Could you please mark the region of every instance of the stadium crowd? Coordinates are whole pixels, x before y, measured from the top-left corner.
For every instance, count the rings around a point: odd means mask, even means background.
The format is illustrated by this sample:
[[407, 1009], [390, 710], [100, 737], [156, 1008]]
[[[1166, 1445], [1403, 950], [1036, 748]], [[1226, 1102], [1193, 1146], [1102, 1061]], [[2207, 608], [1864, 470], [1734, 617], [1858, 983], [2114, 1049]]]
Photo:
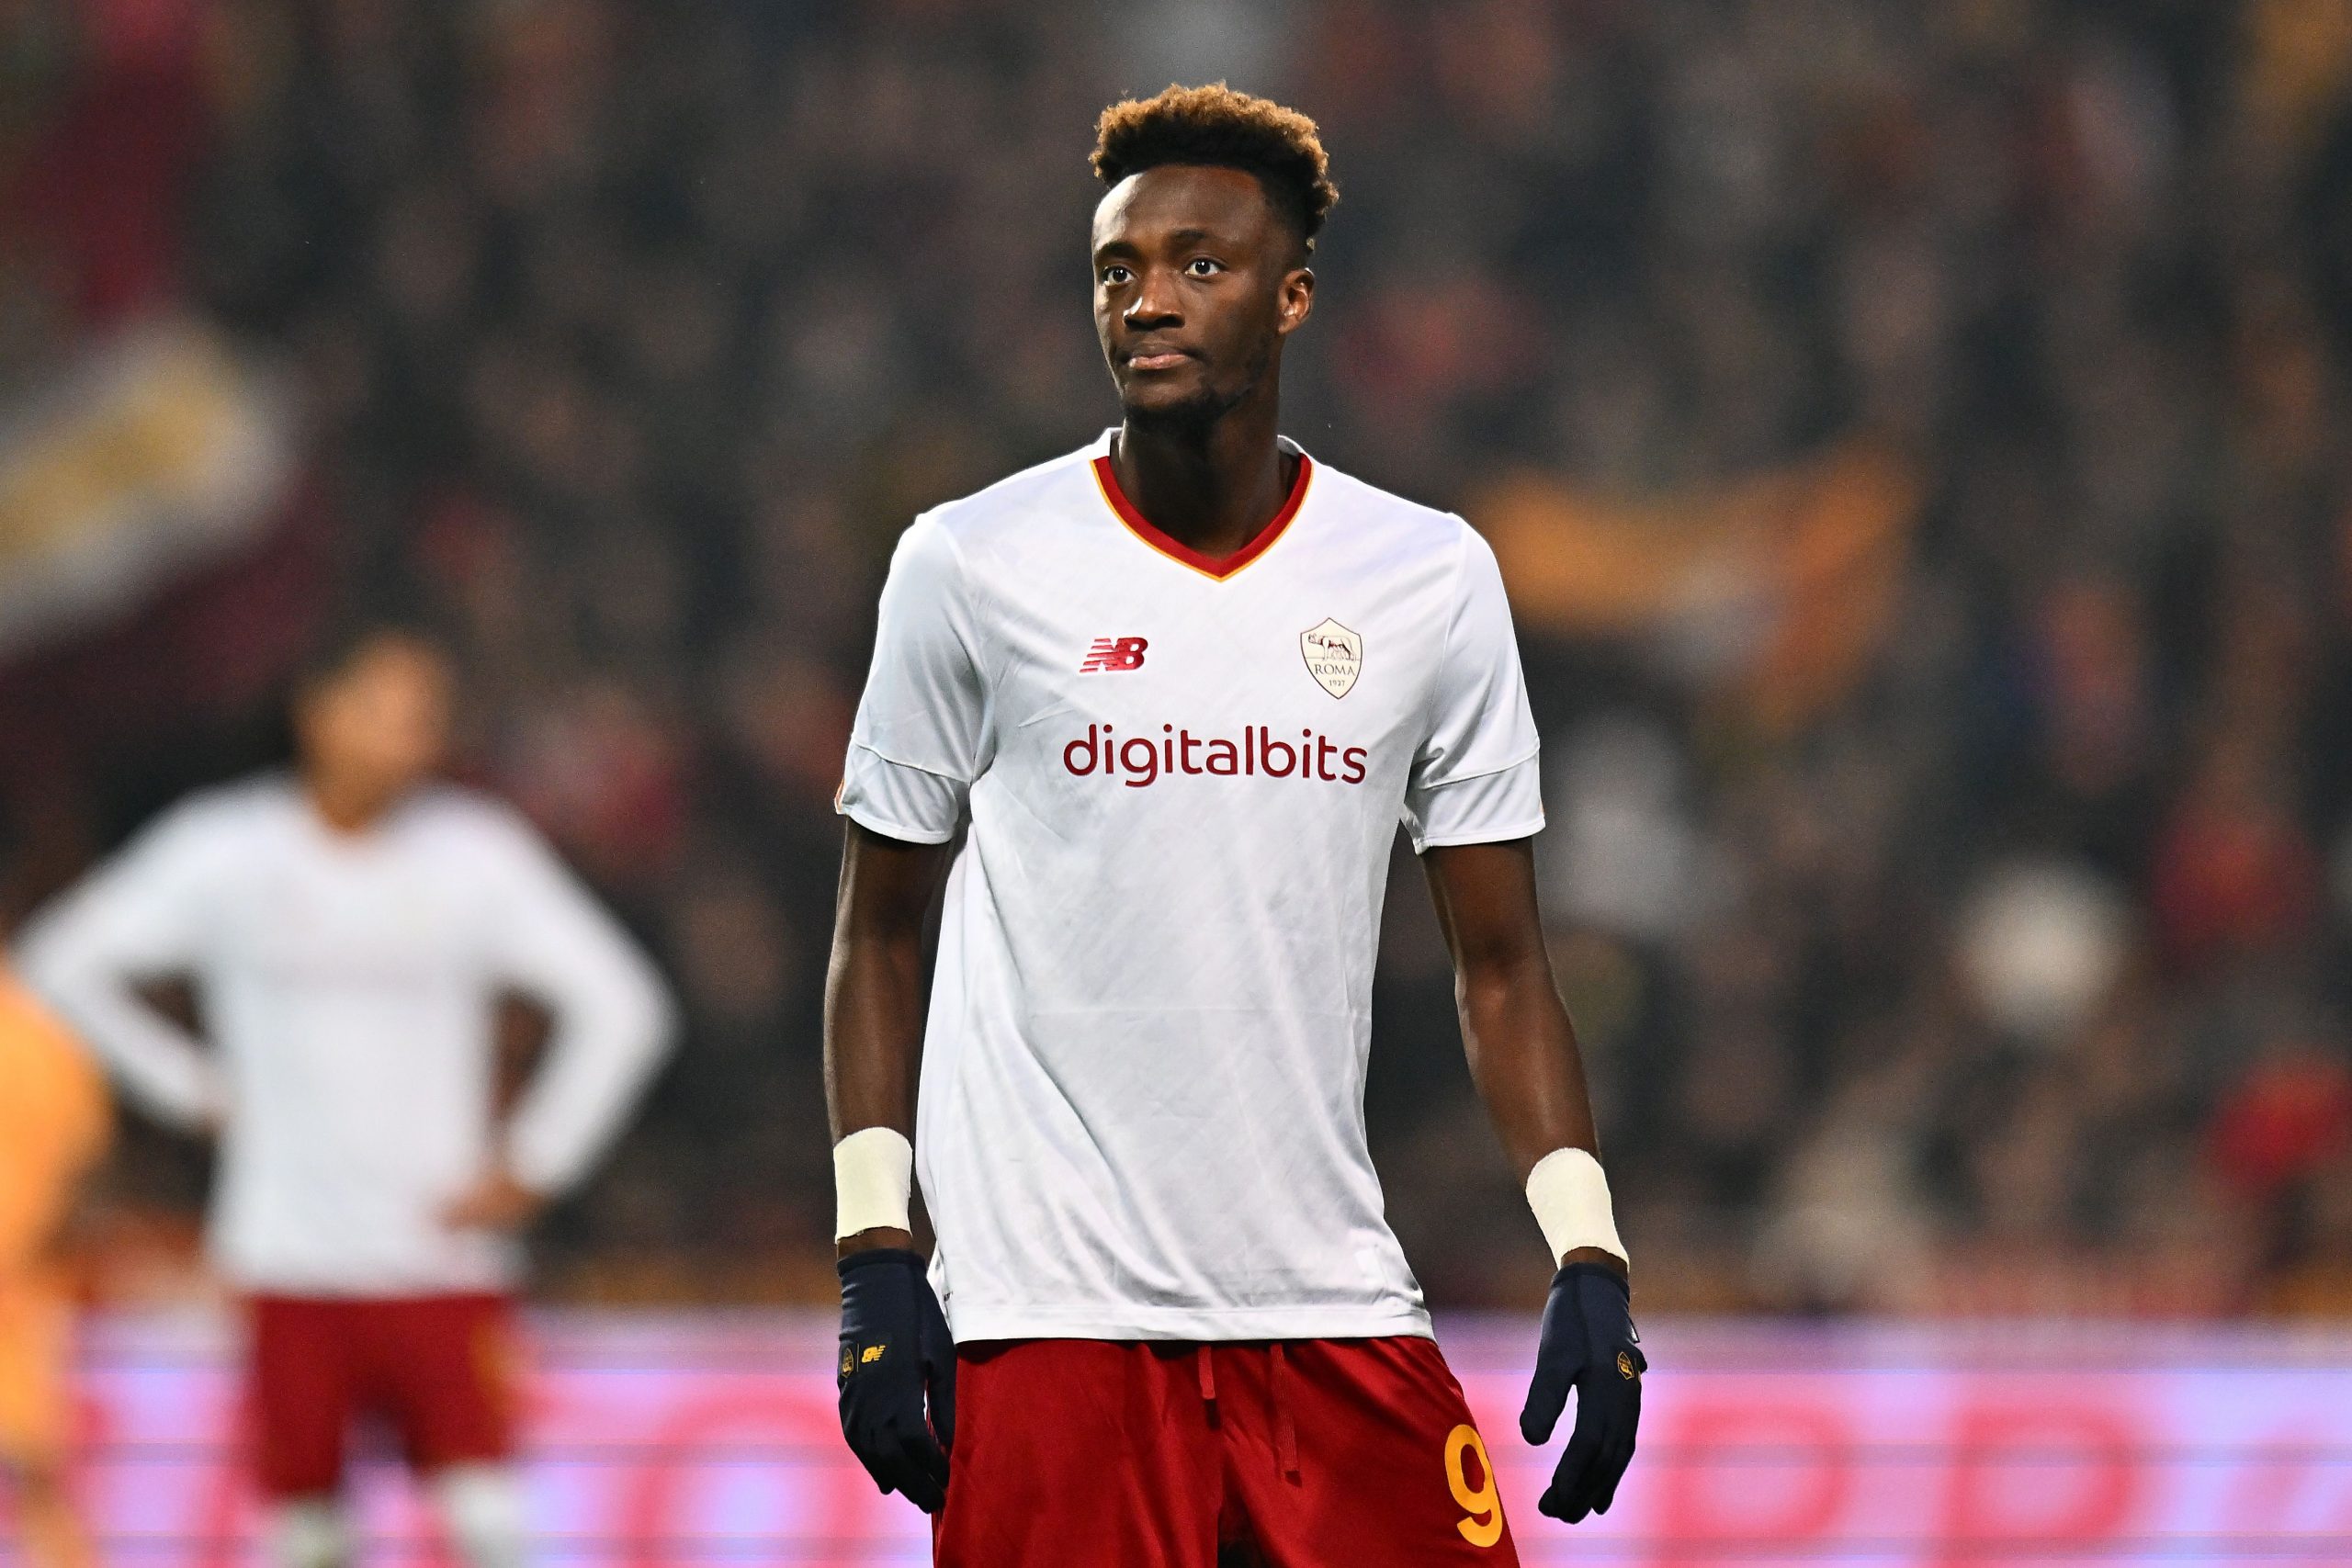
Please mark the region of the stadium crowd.
[[[304, 481], [266, 541], [177, 601], [10, 660], [0, 694], [28, 743], [4, 767], [16, 908], [178, 791], [258, 760], [272, 672], [331, 602], [424, 609], [447, 628], [469, 674], [469, 772], [526, 807], [671, 968], [689, 1024], [644, 1122], [544, 1247], [548, 1289], [599, 1299], [824, 1299], [831, 1291], [818, 1026], [840, 827], [830, 807], [888, 547], [912, 513], [1081, 442], [1114, 418], [1083, 298], [1091, 120], [1109, 97], [1201, 75], [1284, 96], [1319, 119], [1343, 195], [1318, 255], [1318, 318], [1291, 349], [1292, 433], [1320, 458], [1481, 522], [1510, 475], [1563, 493], [1556, 570], [1577, 577], [1594, 510], [1638, 509], [1644, 570], [1687, 549], [1759, 479], [1861, 449], [1900, 476], [1866, 574], [1832, 578], [1828, 600], [1880, 603], [1801, 701], [1770, 702], [1738, 583], [1597, 618], [1530, 582], [1521, 624], [1547, 758], [1546, 870], [1560, 970], [1596, 1068], [1605, 1147], [1645, 1301], [1802, 1310], [2352, 1311], [2352, 1044], [2343, 981], [2352, 890], [2352, 7], [2329, 3], [1490, 0], [1123, 6], [915, 0], [843, 6], [526, 0], [497, 5], [29, 4], [7, 7], [0, 394], [19, 394], [99, 335], [163, 311], [212, 321], [297, 389]], [[1416, 871], [1401, 857], [1390, 897], [1370, 1111], [1396, 1229], [1441, 1304], [1541, 1299], [1544, 1261], [1460, 1064], [1446, 963]], [[134, 1197], [185, 1192], [186, 1172], [148, 1138], [115, 1183]], [[1770, 576], [1813, 536], [1792, 530], [1742, 559]]]

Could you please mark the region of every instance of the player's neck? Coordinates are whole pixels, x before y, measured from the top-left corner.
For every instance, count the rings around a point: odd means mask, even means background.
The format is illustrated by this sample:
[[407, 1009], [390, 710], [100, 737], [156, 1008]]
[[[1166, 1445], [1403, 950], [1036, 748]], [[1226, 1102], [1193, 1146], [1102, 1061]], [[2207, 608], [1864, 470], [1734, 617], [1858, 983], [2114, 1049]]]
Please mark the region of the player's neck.
[[388, 794], [373, 785], [311, 772], [303, 776], [303, 789], [318, 819], [337, 836], [362, 836], [379, 824], [388, 815], [400, 797], [398, 794]]
[[1234, 554], [1253, 540], [1279, 513], [1290, 492], [1295, 460], [1283, 453], [1276, 440], [1275, 400], [1269, 398], [1237, 406], [1205, 425], [1166, 426], [1127, 419], [1112, 443], [1112, 469], [1127, 502], [1154, 526], [1202, 555], [1216, 558]]

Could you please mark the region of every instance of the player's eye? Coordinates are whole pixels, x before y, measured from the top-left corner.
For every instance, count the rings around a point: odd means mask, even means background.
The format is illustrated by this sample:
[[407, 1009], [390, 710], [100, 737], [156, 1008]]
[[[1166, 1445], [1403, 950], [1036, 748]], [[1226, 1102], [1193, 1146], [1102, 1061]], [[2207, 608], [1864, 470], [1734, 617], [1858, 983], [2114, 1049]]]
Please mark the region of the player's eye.
[[1113, 264], [1101, 268], [1101, 279], [1103, 283], [1114, 286], [1123, 284], [1128, 280], [1131, 276], [1129, 270], [1123, 265]]
[[1186, 274], [1197, 277], [1204, 277], [1224, 270], [1221, 264], [1209, 257], [1195, 257], [1186, 265]]

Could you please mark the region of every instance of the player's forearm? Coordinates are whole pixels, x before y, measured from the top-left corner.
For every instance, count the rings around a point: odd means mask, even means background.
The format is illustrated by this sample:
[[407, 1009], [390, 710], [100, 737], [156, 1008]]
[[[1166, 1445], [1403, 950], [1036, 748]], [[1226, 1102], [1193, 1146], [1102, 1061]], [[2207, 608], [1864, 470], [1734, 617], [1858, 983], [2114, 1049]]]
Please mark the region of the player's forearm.
[[[827, 980], [824, 1040], [827, 1101], [839, 1179], [842, 1141], [873, 1129], [888, 1129], [911, 1143], [923, 1022], [922, 986], [923, 925], [944, 858], [941, 847], [901, 843], [852, 825], [845, 847], [833, 948]], [[842, 1254], [867, 1247], [911, 1246], [911, 1236], [903, 1224], [890, 1224], [858, 1230], [839, 1238]]]
[[508, 1125], [507, 1156], [512, 1173], [524, 1187], [546, 1198], [574, 1186], [606, 1151], [673, 1047], [676, 1032], [675, 1010], [650, 964], [629, 950], [616, 950], [598, 968], [582, 970], [556, 1005], [557, 1030], [543, 1065]]
[[1426, 859], [1436, 910], [1456, 967], [1458, 1008], [1471, 1070], [1540, 1224], [1561, 1262], [1598, 1262], [1623, 1273], [1623, 1245], [1616, 1237], [1577, 1043], [1552, 975], [1536, 895], [1531, 843], [1524, 840], [1431, 848]]
[[921, 947], [915, 935], [843, 934], [837, 939], [828, 976], [825, 1029], [825, 1068], [829, 1114], [835, 1141], [865, 1128], [888, 1127], [911, 1136], [922, 1027]]
[[[1464, 976], [1458, 985], [1458, 1002], [1471, 1068], [1518, 1181], [1524, 1187], [1538, 1162], [1560, 1149], [1579, 1149], [1599, 1157], [1597, 1131], [1573, 1028], [1546, 962], [1539, 953], [1532, 961], [1504, 966], [1498, 972]], [[1623, 1259], [1602, 1247], [1583, 1246], [1560, 1253], [1559, 1263], [1596, 1262], [1622, 1276], [1627, 1271]]]
[[1537, 1161], [1557, 1149], [1573, 1146], [1598, 1155], [1598, 1139], [1576, 1037], [1544, 954], [1539, 951], [1461, 975], [1457, 986], [1457, 1000], [1472, 1075], [1486, 1102], [1517, 1179], [1523, 1183]]
[[[913, 938], [845, 934], [837, 940], [828, 980], [825, 1039], [825, 1066], [829, 1116], [835, 1145], [852, 1134], [876, 1128], [889, 1128], [911, 1141], [921, 1035], [921, 950]], [[912, 1235], [901, 1226], [870, 1227], [837, 1240], [842, 1255], [872, 1247], [909, 1247]]]

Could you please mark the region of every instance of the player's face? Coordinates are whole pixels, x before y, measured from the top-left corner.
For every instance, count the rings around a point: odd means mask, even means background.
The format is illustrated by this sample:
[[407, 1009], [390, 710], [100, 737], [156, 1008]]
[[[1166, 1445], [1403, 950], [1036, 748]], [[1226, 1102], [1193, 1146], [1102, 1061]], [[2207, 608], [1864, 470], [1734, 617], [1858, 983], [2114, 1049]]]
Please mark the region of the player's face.
[[1102, 197], [1093, 220], [1094, 310], [1100, 342], [1129, 418], [1210, 422], [1246, 399], [1267, 379], [1283, 338], [1305, 321], [1312, 305], [1313, 274], [1304, 265], [1301, 243], [1253, 175], [1241, 170], [1195, 165], [1163, 165], [1126, 177]]
[[305, 763], [314, 773], [356, 795], [388, 802], [418, 784], [439, 768], [447, 754], [451, 719], [452, 677], [445, 658], [431, 647], [404, 637], [387, 637], [364, 647], [345, 667], [314, 686], [302, 701], [299, 720]]

